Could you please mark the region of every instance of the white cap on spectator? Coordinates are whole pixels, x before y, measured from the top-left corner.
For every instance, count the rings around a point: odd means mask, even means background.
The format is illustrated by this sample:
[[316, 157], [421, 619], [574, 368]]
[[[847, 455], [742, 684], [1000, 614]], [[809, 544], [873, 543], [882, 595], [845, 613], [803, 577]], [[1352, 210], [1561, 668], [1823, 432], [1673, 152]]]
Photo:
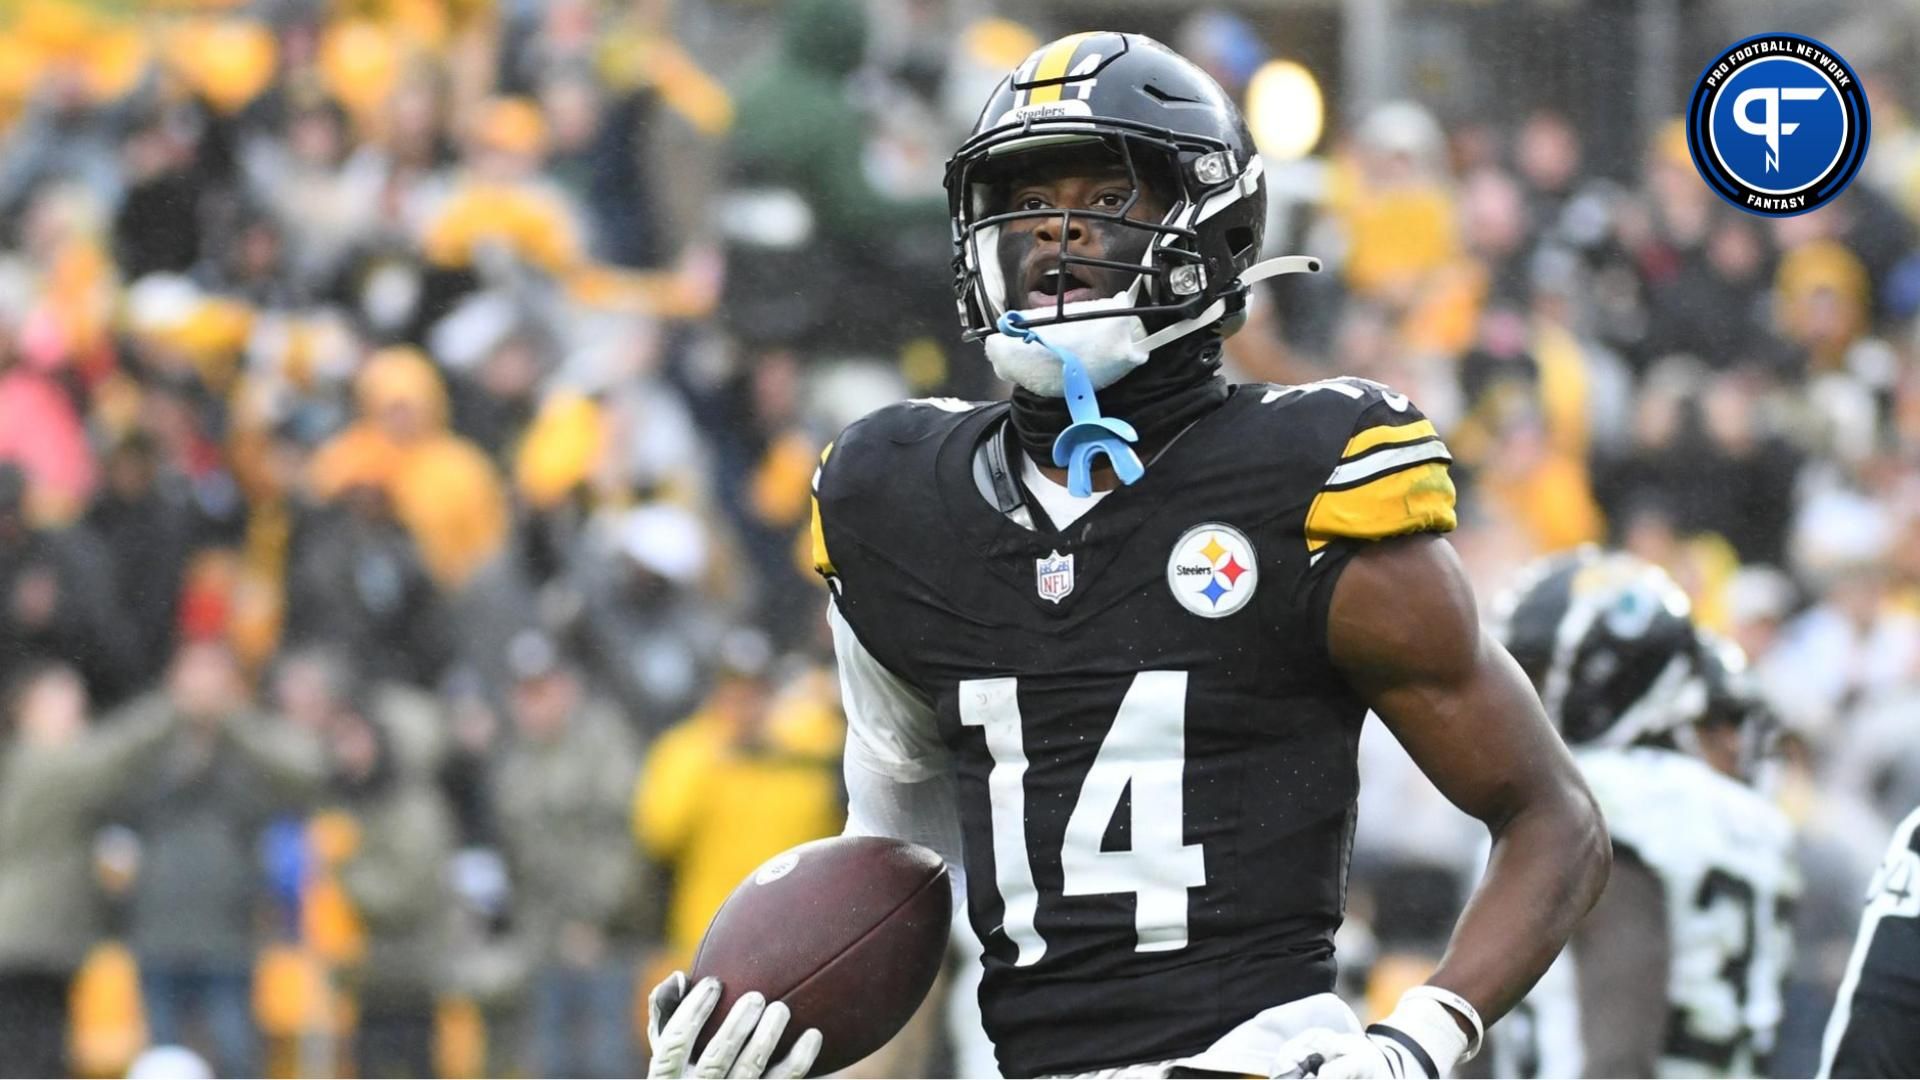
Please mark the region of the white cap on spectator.
[[653, 504], [629, 511], [616, 522], [615, 537], [619, 550], [636, 563], [659, 576], [680, 585], [693, 585], [706, 572], [709, 544], [706, 527], [696, 515], [683, 508], [665, 504]]
[[1725, 604], [1729, 619], [1737, 627], [1765, 621], [1774, 621], [1784, 618], [1792, 608], [1794, 600], [1793, 584], [1781, 571], [1769, 566], [1751, 566], [1740, 569], [1728, 581], [1725, 592]]
[[1381, 152], [1401, 153], [1423, 159], [1439, 153], [1444, 148], [1444, 135], [1430, 113], [1420, 105], [1409, 101], [1395, 101], [1380, 105], [1367, 114], [1358, 131], [1359, 139], [1370, 148]]

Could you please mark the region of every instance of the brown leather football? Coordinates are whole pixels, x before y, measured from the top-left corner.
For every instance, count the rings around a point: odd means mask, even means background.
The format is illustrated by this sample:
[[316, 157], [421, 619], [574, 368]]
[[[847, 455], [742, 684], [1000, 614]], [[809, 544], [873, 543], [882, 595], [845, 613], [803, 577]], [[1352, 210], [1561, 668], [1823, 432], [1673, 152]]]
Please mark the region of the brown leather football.
[[947, 867], [939, 855], [922, 846], [880, 837], [837, 837], [802, 844], [768, 860], [735, 889], [716, 914], [695, 955], [689, 976], [692, 983], [710, 975], [722, 981], [722, 997], [697, 1041], [694, 1059], [740, 997], [755, 990], [790, 1007], [793, 1017], [771, 1060], [780, 1061], [807, 1027], [819, 1028], [824, 1042], [812, 1076], [840, 1070], [876, 1051], [903, 1027], [923, 1001], [941, 967], [948, 941], [953, 902]]

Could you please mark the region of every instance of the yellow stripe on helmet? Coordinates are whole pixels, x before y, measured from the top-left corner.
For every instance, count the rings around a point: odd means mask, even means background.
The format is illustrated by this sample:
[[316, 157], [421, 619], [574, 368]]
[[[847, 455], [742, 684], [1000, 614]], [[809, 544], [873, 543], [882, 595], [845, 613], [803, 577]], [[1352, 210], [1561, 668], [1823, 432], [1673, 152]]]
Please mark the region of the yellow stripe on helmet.
[[1044, 83], [1054, 79], [1049, 85], [1033, 85], [1028, 100], [1029, 104], [1056, 102], [1060, 100], [1064, 83], [1059, 81], [1065, 78], [1072, 58], [1082, 41], [1091, 36], [1089, 31], [1066, 36], [1044, 47], [1033, 77], [1035, 83]]

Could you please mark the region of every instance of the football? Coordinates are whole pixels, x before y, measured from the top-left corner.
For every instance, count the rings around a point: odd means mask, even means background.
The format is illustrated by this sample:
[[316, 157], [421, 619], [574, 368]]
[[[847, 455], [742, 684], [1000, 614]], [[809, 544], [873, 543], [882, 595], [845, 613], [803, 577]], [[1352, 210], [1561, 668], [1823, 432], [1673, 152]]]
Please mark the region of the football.
[[818, 1076], [844, 1068], [879, 1049], [903, 1027], [922, 1002], [942, 965], [953, 910], [948, 870], [941, 857], [925, 847], [880, 837], [835, 837], [800, 845], [768, 860], [736, 888], [715, 915], [694, 957], [690, 978], [718, 977], [724, 991], [696, 1046], [695, 1057], [740, 997], [753, 990], [790, 1007], [793, 1017], [772, 1060], [779, 1061], [808, 1027], [820, 1029], [824, 1045], [812, 1072]]

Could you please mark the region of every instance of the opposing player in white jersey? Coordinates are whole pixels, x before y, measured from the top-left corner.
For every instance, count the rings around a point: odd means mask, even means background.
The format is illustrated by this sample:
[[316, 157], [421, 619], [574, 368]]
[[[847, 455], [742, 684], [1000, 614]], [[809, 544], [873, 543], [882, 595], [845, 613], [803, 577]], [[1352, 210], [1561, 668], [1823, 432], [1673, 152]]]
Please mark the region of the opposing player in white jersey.
[[1529, 674], [1603, 809], [1615, 846], [1614, 874], [1601, 899], [1548, 974], [1496, 1034], [1499, 1076], [1754, 1076], [1763, 1068], [1781, 1012], [1781, 984], [1789, 957], [1788, 907], [1797, 890], [1788, 821], [1751, 783], [1772, 720], [1754, 692], [1738, 647], [1696, 632], [1685, 593], [1656, 565], [1590, 548], [1541, 562], [1507, 599], [1498, 617], [1504, 642]]

